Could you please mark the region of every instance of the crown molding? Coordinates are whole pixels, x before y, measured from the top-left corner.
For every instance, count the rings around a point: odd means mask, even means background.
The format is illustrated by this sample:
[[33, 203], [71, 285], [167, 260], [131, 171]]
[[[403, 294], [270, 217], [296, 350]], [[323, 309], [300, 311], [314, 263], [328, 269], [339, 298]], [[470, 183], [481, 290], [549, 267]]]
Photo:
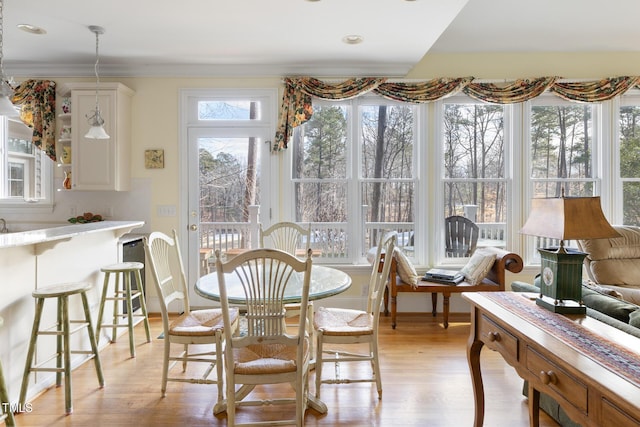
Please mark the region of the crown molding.
[[[237, 65], [218, 65], [210, 64], [206, 65], [184, 64], [100, 64], [99, 75], [103, 77], [257, 77], [305, 75], [333, 77], [352, 76], [365, 76], [404, 77], [415, 64], [379, 64], [287, 64], [259, 65], [255, 64]], [[26, 76], [33, 78], [78, 77], [90, 77], [95, 76], [93, 65], [83, 64], [54, 64], [5, 62], [4, 67], [6, 76]]]

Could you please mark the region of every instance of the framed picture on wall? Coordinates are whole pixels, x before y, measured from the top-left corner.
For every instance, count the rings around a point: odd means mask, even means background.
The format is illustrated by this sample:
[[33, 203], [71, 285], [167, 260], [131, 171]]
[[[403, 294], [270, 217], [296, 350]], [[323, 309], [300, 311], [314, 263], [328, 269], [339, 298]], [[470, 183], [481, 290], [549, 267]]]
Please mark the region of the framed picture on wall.
[[145, 169], [159, 169], [164, 168], [164, 150], [160, 149], [153, 149], [149, 150], [145, 150]]

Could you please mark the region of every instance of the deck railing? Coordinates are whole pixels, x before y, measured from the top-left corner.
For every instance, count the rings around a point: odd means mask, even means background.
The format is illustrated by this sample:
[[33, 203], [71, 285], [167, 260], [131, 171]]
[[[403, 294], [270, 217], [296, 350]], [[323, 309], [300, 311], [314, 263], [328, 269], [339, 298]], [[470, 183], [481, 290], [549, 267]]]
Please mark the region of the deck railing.
[[[259, 247], [259, 237], [258, 206], [251, 206], [249, 222], [200, 222], [200, 228], [201, 248], [206, 249], [219, 250], [223, 254], [229, 251], [240, 249], [255, 248]], [[333, 261], [353, 259], [359, 257], [350, 255], [349, 239], [351, 235], [348, 229], [347, 223], [328, 223], [311, 223], [311, 239], [310, 246], [318, 256], [318, 261]], [[397, 246], [403, 249], [409, 256], [413, 256], [415, 226], [413, 222], [397, 223], [378, 222], [374, 223], [368, 222], [363, 225], [363, 241], [359, 248], [364, 255], [380, 239], [383, 232], [392, 230], [398, 232]], [[505, 247], [506, 223], [478, 223], [479, 229], [478, 247], [489, 246]], [[559, 241], [539, 240], [538, 247], [557, 245]]]

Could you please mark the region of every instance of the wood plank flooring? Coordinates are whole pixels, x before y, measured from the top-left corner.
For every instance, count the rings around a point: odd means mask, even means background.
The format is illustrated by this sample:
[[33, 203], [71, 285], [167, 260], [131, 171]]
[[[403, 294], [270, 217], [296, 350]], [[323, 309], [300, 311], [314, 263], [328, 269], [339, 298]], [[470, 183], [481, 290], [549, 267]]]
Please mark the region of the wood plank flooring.
[[[329, 407], [328, 414], [322, 415], [313, 410], [308, 410], [305, 417], [305, 426], [349, 426], [456, 427], [473, 425], [474, 400], [466, 357], [466, 342], [469, 330], [468, 315], [452, 314], [449, 328], [445, 330], [440, 322], [441, 316], [434, 318], [429, 314], [411, 314], [399, 313], [397, 330], [390, 327], [390, 317], [382, 317], [380, 338], [383, 399], [378, 401], [375, 385], [366, 383], [339, 385], [323, 385], [321, 398]], [[161, 398], [160, 387], [163, 341], [157, 338], [161, 332], [160, 317], [151, 315], [153, 343], [145, 343], [142, 325], [136, 326], [137, 358], [130, 358], [126, 334], [100, 351], [106, 383], [105, 389], [99, 389], [93, 363], [84, 363], [72, 373], [74, 414], [64, 416], [64, 387], [52, 387], [32, 401], [33, 412], [16, 415], [18, 426], [155, 426], [226, 426], [226, 415], [214, 416], [212, 410], [216, 395], [216, 387], [196, 384], [169, 383], [167, 397]], [[485, 427], [513, 427], [529, 425], [526, 399], [521, 395], [522, 381], [497, 353], [484, 349], [481, 357], [486, 398]], [[286, 407], [272, 408], [243, 408], [236, 414], [239, 422], [256, 416], [269, 417]], [[270, 387], [260, 393], [287, 392], [288, 385]], [[541, 427], [558, 426], [545, 414], [541, 414]], [[367, 363], [360, 368], [341, 366], [341, 370], [368, 370]], [[325, 366], [324, 375], [333, 374], [333, 366]], [[310, 390], [314, 391], [313, 372], [310, 376]], [[189, 370], [201, 370], [202, 366], [193, 365]]]

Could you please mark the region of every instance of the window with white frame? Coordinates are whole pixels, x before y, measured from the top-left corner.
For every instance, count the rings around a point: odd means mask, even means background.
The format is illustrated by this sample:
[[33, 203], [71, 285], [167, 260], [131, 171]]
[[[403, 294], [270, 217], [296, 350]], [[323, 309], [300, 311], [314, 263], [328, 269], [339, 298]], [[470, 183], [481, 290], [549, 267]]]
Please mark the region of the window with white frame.
[[[529, 171], [528, 177], [530, 198], [567, 197], [587, 197], [599, 195], [600, 189], [600, 181], [597, 176], [598, 164], [597, 148], [600, 144], [596, 139], [596, 127], [601, 106], [595, 103], [577, 103], [563, 100], [553, 96], [542, 96], [527, 103], [528, 109], [529, 143], [528, 147]], [[538, 255], [534, 248], [557, 247], [560, 242], [552, 239], [537, 237], [528, 237], [529, 244], [528, 251], [532, 260], [538, 260]], [[568, 246], [576, 246], [574, 242], [564, 243]]]
[[[488, 246], [505, 247], [508, 220], [507, 203], [506, 151], [505, 128], [505, 108], [501, 105], [496, 105], [475, 101], [465, 97], [454, 97], [443, 102], [440, 116], [442, 129], [440, 146], [443, 166], [441, 177], [442, 201], [438, 210], [442, 216], [436, 220], [444, 223], [445, 217], [462, 216], [474, 222], [478, 227], [478, 239], [475, 247], [484, 247]], [[446, 246], [434, 257], [441, 262], [447, 262], [444, 258], [466, 257], [469, 247], [461, 251]], [[460, 262], [454, 259], [448, 262]]]
[[618, 116], [618, 129], [619, 147], [618, 151], [619, 167], [619, 177], [617, 181], [622, 188], [618, 190], [622, 202], [618, 204], [622, 210], [623, 224], [640, 226], [640, 95], [622, 96]]
[[314, 114], [308, 122], [296, 128], [290, 146], [292, 153], [291, 179], [293, 183], [295, 221], [312, 224], [312, 247], [321, 250], [321, 260], [339, 263], [356, 262], [375, 244], [384, 230], [398, 231], [398, 245], [414, 256], [415, 207], [414, 200], [418, 178], [415, 165], [418, 112], [424, 110], [418, 106], [388, 101], [372, 95], [346, 101], [313, 101]]
[[[478, 245], [505, 247], [520, 254], [528, 264], [537, 262], [537, 247], [555, 246], [559, 243], [520, 235], [519, 230], [527, 216], [531, 198], [542, 197], [603, 195], [603, 209], [608, 218], [621, 218], [624, 209], [624, 223], [638, 223], [640, 216], [640, 126], [640, 97], [620, 96], [617, 113], [606, 113], [615, 103], [578, 103], [563, 100], [553, 94], [545, 94], [525, 103], [505, 105], [484, 103], [464, 96], [454, 96], [434, 103], [414, 104], [395, 102], [371, 95], [343, 101], [313, 100], [314, 113], [308, 122], [294, 130], [287, 152], [274, 154], [291, 162], [283, 170], [263, 175], [259, 186], [271, 192], [272, 207], [281, 209], [273, 218], [312, 224], [312, 247], [320, 250], [317, 262], [360, 264], [383, 230], [399, 231], [399, 245], [419, 265], [461, 265], [467, 260], [447, 257], [444, 248], [443, 218], [452, 215], [472, 217], [481, 230]], [[621, 192], [622, 196], [610, 194], [609, 188]], [[427, 117], [435, 128], [426, 129]], [[610, 167], [612, 158], [620, 167]]]
[[52, 161], [40, 150], [31, 143], [32, 130], [16, 119], [0, 117], [0, 146], [2, 154], [2, 160], [0, 164], [0, 174], [3, 183], [0, 189], [0, 206], [6, 209], [34, 208], [33, 203], [51, 206], [53, 197], [52, 190]]

